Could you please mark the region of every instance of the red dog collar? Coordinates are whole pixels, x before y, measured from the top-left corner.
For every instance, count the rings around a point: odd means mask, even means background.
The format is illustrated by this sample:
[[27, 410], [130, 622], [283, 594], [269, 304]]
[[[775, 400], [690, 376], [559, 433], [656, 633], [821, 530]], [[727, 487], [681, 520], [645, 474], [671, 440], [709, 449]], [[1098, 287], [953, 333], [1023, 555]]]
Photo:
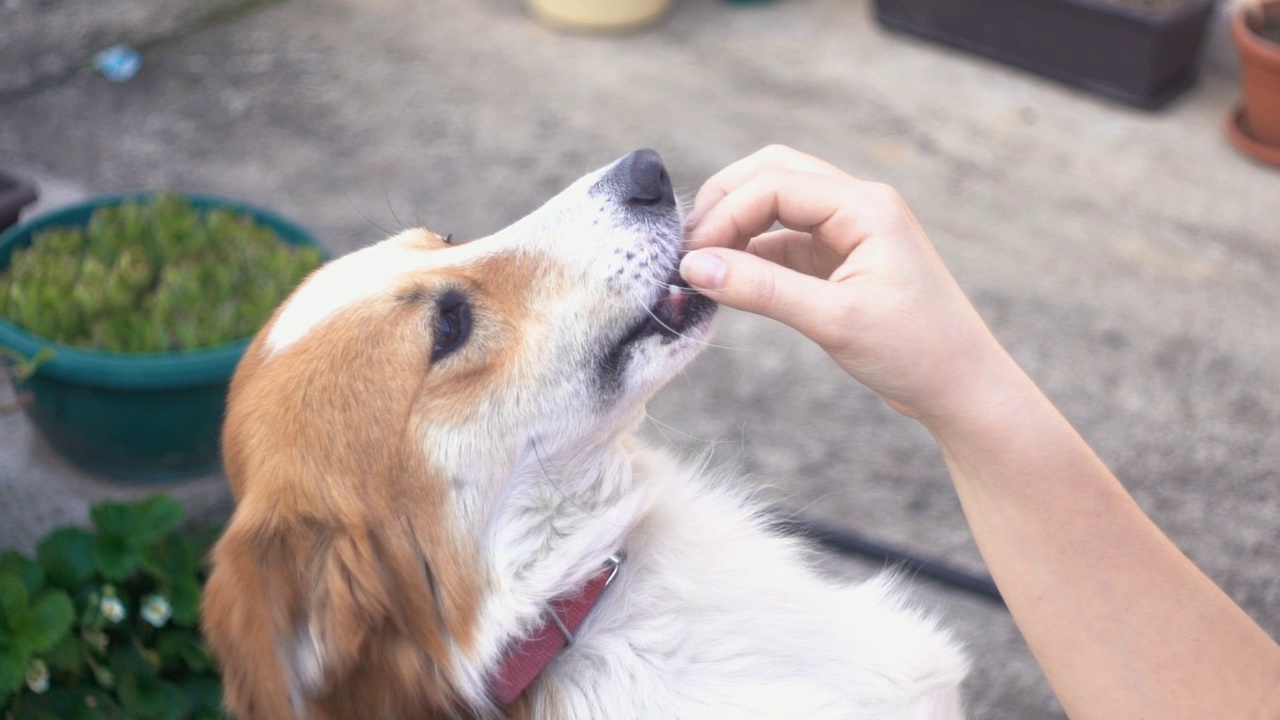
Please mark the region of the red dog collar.
[[543, 621], [530, 636], [507, 647], [489, 683], [491, 694], [501, 704], [508, 704], [515, 700], [548, 665], [563, 648], [573, 643], [575, 634], [597, 603], [604, 590], [615, 578], [624, 555], [620, 553], [611, 556], [600, 571], [574, 592], [556, 598], [549, 602], [543, 613]]

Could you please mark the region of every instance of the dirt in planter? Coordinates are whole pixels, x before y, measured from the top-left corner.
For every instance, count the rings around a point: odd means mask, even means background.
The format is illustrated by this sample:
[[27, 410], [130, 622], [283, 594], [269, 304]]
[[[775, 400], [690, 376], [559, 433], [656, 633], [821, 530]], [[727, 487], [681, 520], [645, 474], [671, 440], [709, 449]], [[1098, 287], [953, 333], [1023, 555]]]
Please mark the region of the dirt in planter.
[[1130, 9], [1160, 13], [1172, 12], [1197, 3], [1199, 0], [1100, 0], [1104, 3]]

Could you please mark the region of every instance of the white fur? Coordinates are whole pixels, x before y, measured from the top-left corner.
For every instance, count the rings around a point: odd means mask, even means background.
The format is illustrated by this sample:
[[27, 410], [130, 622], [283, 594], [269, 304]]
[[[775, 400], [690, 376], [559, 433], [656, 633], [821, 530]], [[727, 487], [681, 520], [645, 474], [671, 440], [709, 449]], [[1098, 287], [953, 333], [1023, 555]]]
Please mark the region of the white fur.
[[628, 558], [617, 581], [582, 631], [579, 642], [557, 659], [544, 680], [566, 708], [566, 717], [654, 718], [959, 718], [958, 685], [964, 675], [965, 661], [947, 635], [922, 615], [907, 608], [887, 575], [860, 585], [840, 586], [816, 572], [802, 543], [767, 529], [760, 507], [728, 478], [715, 479], [648, 449], [632, 455], [634, 472], [628, 506], [637, 513], [623, 543]]
[[414, 252], [399, 242], [401, 235], [388, 240], [363, 248], [319, 269], [300, 286], [283, 305], [268, 333], [264, 345], [269, 354], [273, 354], [288, 348], [344, 309], [353, 306], [362, 300], [382, 294], [397, 278], [444, 264], [456, 264], [463, 255], [477, 256], [476, 246], [446, 257], [439, 253]]

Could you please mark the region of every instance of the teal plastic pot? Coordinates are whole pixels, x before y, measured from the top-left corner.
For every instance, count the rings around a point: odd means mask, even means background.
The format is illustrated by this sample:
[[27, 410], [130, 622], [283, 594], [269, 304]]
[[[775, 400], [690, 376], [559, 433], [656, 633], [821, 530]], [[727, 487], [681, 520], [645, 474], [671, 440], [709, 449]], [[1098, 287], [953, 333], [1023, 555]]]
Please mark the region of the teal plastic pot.
[[[219, 466], [219, 436], [230, 378], [251, 338], [204, 349], [155, 353], [116, 353], [68, 346], [33, 335], [0, 317], [0, 344], [30, 360], [44, 348], [52, 352], [52, 358], [39, 364], [34, 374], [23, 382], [14, 378], [15, 392], [29, 395], [23, 407], [29, 418], [57, 452], [89, 471], [132, 482], [161, 482], [207, 473]], [[84, 226], [96, 208], [149, 199], [153, 193], [133, 193], [92, 198], [26, 221], [0, 234], [0, 271], [7, 268], [13, 251], [30, 245], [34, 234], [46, 228]], [[234, 200], [207, 195], [183, 194], [196, 209], [230, 208], [270, 228], [285, 242], [322, 248], [305, 228], [271, 212]]]

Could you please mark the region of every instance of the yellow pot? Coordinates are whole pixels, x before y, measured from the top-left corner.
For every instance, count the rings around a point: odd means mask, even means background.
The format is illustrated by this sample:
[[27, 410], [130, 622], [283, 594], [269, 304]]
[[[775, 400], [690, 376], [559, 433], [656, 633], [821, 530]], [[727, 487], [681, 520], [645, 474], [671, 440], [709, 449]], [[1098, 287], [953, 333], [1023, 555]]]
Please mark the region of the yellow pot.
[[649, 24], [659, 19], [671, 4], [672, 0], [528, 0], [528, 4], [536, 17], [549, 24], [560, 27], [589, 30], [627, 30]]

